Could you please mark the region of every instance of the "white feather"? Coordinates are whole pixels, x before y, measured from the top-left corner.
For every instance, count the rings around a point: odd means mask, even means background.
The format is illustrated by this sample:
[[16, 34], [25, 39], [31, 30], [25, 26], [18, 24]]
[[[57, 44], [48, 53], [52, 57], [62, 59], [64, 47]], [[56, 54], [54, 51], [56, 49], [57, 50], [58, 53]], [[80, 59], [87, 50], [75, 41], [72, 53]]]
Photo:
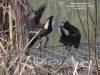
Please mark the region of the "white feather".
[[66, 37], [67, 36], [69, 35], [69, 31], [63, 28], [62, 28], [65, 33]]
[[58, 29], [58, 31], [61, 35], [61, 31], [59, 26]]
[[48, 19], [45, 25], [44, 24], [44, 29], [48, 29], [49, 21]]

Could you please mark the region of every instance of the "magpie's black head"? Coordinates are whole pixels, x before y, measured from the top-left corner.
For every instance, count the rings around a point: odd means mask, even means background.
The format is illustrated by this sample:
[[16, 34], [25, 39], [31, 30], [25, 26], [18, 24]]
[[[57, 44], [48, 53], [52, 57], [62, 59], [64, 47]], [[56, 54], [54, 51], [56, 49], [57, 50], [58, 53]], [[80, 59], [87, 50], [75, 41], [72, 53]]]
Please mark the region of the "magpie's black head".
[[64, 24], [64, 27], [68, 26], [66, 27], [71, 26], [73, 26], [69, 23], [71, 22], [66, 21]]
[[71, 24], [67, 21], [63, 24], [65, 25], [69, 25]]
[[55, 16], [51, 16], [47, 19], [49, 19], [49, 21], [53, 23], [55, 20]]
[[61, 22], [65, 25], [62, 27], [67, 28], [72, 25], [68, 22], [70, 21], [65, 21], [67, 22]]
[[55, 16], [50, 16], [49, 19], [51, 19]]
[[65, 25], [69, 24], [71, 24], [67, 21], [66, 22], [62, 22], [64, 25], [67, 24]]

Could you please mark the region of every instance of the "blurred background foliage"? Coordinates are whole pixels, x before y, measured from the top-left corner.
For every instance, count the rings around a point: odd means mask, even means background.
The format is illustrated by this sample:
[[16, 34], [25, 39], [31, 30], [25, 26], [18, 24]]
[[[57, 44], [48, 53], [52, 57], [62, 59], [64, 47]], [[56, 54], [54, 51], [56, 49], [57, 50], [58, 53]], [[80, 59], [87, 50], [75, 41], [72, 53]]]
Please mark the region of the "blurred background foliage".
[[[55, 44], [57, 43], [58, 45], [59, 40], [59, 36], [60, 36], [57, 29], [58, 27], [59, 26], [64, 24], [62, 22], [68, 21], [73, 25], [77, 27], [80, 31], [82, 35], [81, 43], [82, 41], [82, 43], [86, 42], [87, 44], [87, 38], [85, 34], [86, 33], [87, 35], [87, 29], [86, 18], [87, 20], [86, 13], [86, 9], [78, 9], [81, 19], [83, 26], [83, 28], [79, 19], [79, 17], [77, 11], [78, 10], [73, 8], [75, 7], [68, 7], [68, 5], [72, 4], [70, 3], [75, 3], [75, 0], [28, 0], [31, 5], [33, 8], [33, 10], [35, 10], [42, 5], [45, 4], [47, 5], [46, 9], [43, 15], [42, 14], [41, 22], [44, 23], [45, 23], [48, 17], [52, 15], [55, 15], [56, 17], [56, 21], [54, 26], [53, 27], [53, 31], [50, 35], [49, 33], [50, 40], [49, 41], [50, 45], [51, 43]], [[97, 16], [98, 19], [97, 24], [97, 42], [99, 42], [100, 40], [99, 41], [100, 35], [100, 20], [99, 22], [100, 18], [100, 13], [99, 15], [100, 11], [100, 7], [99, 9], [100, 5], [100, 0], [96, 0], [98, 1], [98, 5], [96, 6], [98, 6], [97, 11], [98, 15], [97, 13], [98, 18]], [[93, 42], [94, 30], [93, 22], [92, 21], [90, 17], [89, 18], [90, 34], [91, 42]], [[92, 17], [95, 23], [95, 11], [94, 0], [88, 0], [88, 2], [94, 7], [91, 7], [89, 8], [91, 12]], [[76, 0], [76, 3], [84, 3], [87, 1], [85, 0]], [[85, 29], [85, 33], [84, 31]]]

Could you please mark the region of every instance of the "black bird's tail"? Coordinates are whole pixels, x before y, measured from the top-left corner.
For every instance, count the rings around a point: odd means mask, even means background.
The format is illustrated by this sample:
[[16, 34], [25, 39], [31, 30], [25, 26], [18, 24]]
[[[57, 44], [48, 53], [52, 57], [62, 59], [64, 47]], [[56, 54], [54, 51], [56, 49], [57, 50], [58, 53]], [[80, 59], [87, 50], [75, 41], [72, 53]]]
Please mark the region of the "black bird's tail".
[[37, 14], [42, 14], [44, 11], [46, 7], [46, 5], [44, 5], [42, 6], [35, 11]]
[[44, 11], [46, 7], [46, 5], [44, 5], [42, 6], [33, 12], [35, 12], [35, 17], [34, 21], [36, 25], [39, 24], [41, 18]]

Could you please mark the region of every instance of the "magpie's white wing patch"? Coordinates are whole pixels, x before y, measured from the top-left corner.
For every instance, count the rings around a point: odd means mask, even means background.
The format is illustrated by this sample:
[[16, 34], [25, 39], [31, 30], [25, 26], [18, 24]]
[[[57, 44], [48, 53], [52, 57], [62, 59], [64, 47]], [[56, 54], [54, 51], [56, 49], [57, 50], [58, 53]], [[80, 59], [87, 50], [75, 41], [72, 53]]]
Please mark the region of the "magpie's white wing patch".
[[62, 28], [66, 36], [70, 35], [69, 34], [69, 31], [63, 28]]
[[48, 19], [45, 25], [44, 24], [44, 29], [48, 29], [49, 24], [49, 20]]

